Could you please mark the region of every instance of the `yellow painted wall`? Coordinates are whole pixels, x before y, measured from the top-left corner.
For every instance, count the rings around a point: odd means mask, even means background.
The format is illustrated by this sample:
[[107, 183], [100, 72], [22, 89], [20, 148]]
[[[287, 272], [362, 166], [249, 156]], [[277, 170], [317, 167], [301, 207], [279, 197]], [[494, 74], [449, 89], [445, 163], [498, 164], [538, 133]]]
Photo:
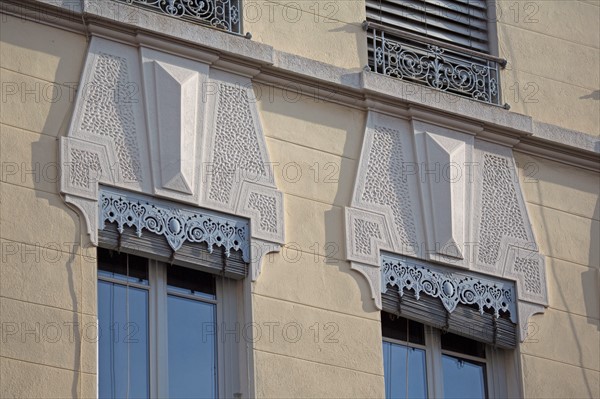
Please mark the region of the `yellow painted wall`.
[[521, 356], [525, 396], [533, 398], [600, 397], [600, 246], [600, 174], [524, 154], [516, 153], [522, 187], [535, 236], [542, 254], [546, 255], [546, 273], [548, 284], [549, 306], [544, 314], [530, 318], [529, 337], [521, 346]]
[[[569, 0], [537, 1], [524, 0], [496, 0], [497, 53], [509, 63], [500, 75], [504, 101], [511, 106], [511, 111], [531, 116], [538, 121], [556, 125], [596, 136], [600, 136], [600, 2]], [[277, 0], [273, 1], [249, 2], [244, 15], [244, 32], [251, 32], [255, 41], [271, 45], [276, 49], [348, 69], [358, 70], [367, 64], [366, 32], [362, 31], [361, 24], [366, 18], [364, 0], [337, 1], [311, 0], [294, 2]]]
[[0, 119], [0, 156], [2, 168], [0, 190], [0, 313], [2, 331], [0, 346], [0, 397], [94, 397], [96, 389], [95, 321], [96, 317], [96, 274], [95, 248], [90, 248], [85, 234], [81, 234], [82, 222], [77, 213], [66, 207], [58, 192], [58, 137], [65, 134], [74, 98], [68, 85], [78, 81], [86, 49], [86, 37], [1, 14], [0, 35], [0, 80], [2, 84]]
[[[90, 248], [78, 214], [67, 207], [58, 194], [56, 167], [58, 159], [58, 138], [66, 133], [74, 101], [72, 84], [78, 81], [86, 49], [85, 36], [2, 15], [0, 46], [0, 80], [3, 84], [0, 118], [0, 153], [2, 168], [0, 187], [0, 314], [3, 329], [0, 344], [0, 396], [39, 397], [95, 396], [95, 345], [91, 331], [84, 328], [96, 318], [95, 250]], [[259, 109], [278, 188], [285, 194], [286, 246], [281, 253], [267, 257], [253, 292], [253, 320], [261, 327], [262, 337], [254, 344], [256, 393], [262, 397], [380, 397], [384, 396], [380, 322], [365, 279], [351, 269], [344, 259], [343, 207], [349, 204], [362, 143], [365, 112], [303, 96], [291, 101], [278, 90], [264, 87]], [[537, 331], [520, 349], [526, 397], [600, 396], [600, 325], [600, 254], [597, 244], [600, 240], [599, 175], [540, 158], [516, 153], [522, 175], [532, 178], [521, 182], [541, 254], [546, 256], [550, 306], [545, 314], [530, 319]], [[582, 10], [567, 27], [557, 28], [556, 21], [540, 32], [505, 22], [499, 24], [502, 51], [509, 52], [505, 42], [511, 38], [512, 61], [503, 78], [530, 76], [551, 94], [537, 105], [512, 104], [515, 111], [526, 113], [540, 120], [598, 135], [593, 123], [598, 100], [581, 98], [598, 88], [598, 79], [591, 77], [589, 82], [559, 66], [567, 62], [567, 55], [599, 64], [593, 53], [593, 38], [575, 34], [593, 13], [595, 4], [576, 4]], [[327, 13], [301, 13], [304, 19], [289, 29], [291, 13], [282, 22], [245, 24], [256, 40], [274, 45], [279, 49], [348, 68], [361, 68], [366, 62], [366, 45], [360, 25], [365, 15], [363, 2], [342, 2], [331, 25], [313, 22]], [[578, 43], [571, 52], [540, 51], [523, 43], [545, 43], [546, 37]], [[537, 58], [558, 64], [556, 71], [545, 70], [531, 60]], [[560, 20], [558, 13], [548, 11], [549, 20]], [[39, 333], [25, 333], [39, 323]], [[553, 53], [560, 61], [545, 59]], [[73, 334], [73, 323], [80, 325]]]
[[498, 44], [500, 56], [508, 60], [508, 65], [501, 75], [504, 101], [511, 105], [511, 111], [528, 115], [539, 121], [587, 133], [596, 136], [600, 136], [600, 2], [563, 0], [543, 1], [513, 0], [497, 0], [497, 13]]
[[366, 18], [365, 3], [361, 0], [303, 0], [297, 1], [269, 0], [267, 1], [250, 1], [245, 3], [243, 32], [251, 32], [253, 40], [270, 45], [276, 49], [340, 67], [359, 70], [368, 64], [366, 34], [362, 29], [361, 24]]
[[[384, 397], [383, 370], [379, 313], [374, 306], [366, 279], [352, 270], [344, 258], [343, 206], [349, 205], [364, 129], [365, 113], [339, 105], [322, 102], [303, 96], [292, 102], [286, 100], [280, 89], [262, 86], [256, 90], [273, 93], [273, 97], [264, 96], [258, 104], [278, 187], [285, 194], [286, 245], [281, 252], [266, 260], [254, 290], [254, 321], [261, 325], [268, 322], [281, 323], [276, 327], [273, 343], [264, 337], [256, 343], [257, 375], [257, 395], [264, 397]], [[295, 343], [295, 328], [289, 323], [297, 323], [302, 329], [302, 337]]]

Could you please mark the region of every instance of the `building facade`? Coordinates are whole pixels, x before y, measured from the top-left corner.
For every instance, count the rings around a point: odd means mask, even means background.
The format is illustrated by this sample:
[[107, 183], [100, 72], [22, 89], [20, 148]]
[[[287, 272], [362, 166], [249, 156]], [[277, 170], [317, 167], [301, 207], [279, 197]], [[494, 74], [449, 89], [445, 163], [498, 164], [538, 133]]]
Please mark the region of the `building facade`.
[[5, 0], [0, 3], [1, 130], [0, 233], [0, 397], [319, 397], [600, 397], [600, 3], [596, 1], [382, 1], [110, 0]]

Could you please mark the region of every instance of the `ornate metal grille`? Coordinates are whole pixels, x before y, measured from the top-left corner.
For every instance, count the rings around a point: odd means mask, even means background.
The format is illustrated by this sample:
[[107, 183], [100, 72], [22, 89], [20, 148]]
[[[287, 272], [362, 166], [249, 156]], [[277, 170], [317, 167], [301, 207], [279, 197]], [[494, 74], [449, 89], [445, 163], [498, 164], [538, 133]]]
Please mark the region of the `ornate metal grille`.
[[173, 17], [180, 18], [190, 21], [208, 25], [234, 33], [241, 34], [241, 15], [240, 0], [112, 0], [118, 2], [130, 4], [138, 6], [163, 13]]
[[405, 33], [391, 29], [381, 29], [384, 27], [371, 23], [365, 23], [364, 26], [368, 33], [369, 47], [369, 67], [374, 72], [428, 86], [432, 88], [470, 98], [474, 100], [500, 105], [501, 101], [499, 82], [499, 70], [502, 60], [453, 45], [446, 45], [434, 40], [422, 39], [415, 35]]

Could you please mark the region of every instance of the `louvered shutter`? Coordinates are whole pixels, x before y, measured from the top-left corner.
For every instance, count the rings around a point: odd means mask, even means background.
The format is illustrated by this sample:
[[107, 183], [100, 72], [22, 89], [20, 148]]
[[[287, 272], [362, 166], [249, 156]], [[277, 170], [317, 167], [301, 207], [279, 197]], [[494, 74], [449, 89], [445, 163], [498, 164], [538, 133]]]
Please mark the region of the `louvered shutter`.
[[405, 290], [402, 298], [399, 294], [397, 287], [388, 287], [387, 291], [382, 294], [382, 307], [383, 311], [441, 329], [485, 343], [508, 349], [516, 347], [517, 339], [517, 327], [504, 313], [498, 319], [492, 314], [485, 312], [481, 314], [478, 310], [466, 305], [458, 304], [456, 308], [452, 313], [448, 313], [439, 299], [422, 294], [418, 300], [413, 292], [409, 290]]
[[366, 0], [366, 9], [367, 21], [449, 43], [484, 53], [489, 53], [488, 22], [487, 4], [485, 0]]
[[125, 226], [123, 233], [119, 234], [116, 223], [107, 223], [103, 230], [99, 230], [98, 242], [100, 247], [113, 250], [117, 250], [134, 255], [152, 258], [161, 261], [235, 279], [243, 279], [248, 274], [248, 265], [244, 262], [240, 251], [231, 251], [230, 255], [226, 256], [222, 247], [213, 246], [213, 252], [209, 252], [206, 244], [185, 242], [177, 251], [173, 252], [166, 239], [162, 236], [145, 231], [139, 238], [134, 228]]

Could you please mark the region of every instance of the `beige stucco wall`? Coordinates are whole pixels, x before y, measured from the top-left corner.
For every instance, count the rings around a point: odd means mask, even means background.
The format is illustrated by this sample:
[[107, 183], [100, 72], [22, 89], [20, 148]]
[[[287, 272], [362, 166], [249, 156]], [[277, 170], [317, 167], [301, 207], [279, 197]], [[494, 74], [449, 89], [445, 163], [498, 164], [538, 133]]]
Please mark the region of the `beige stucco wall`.
[[536, 120], [587, 133], [596, 136], [600, 135], [600, 2], [563, 0], [548, 1], [508, 0], [497, 0], [497, 22], [499, 55], [507, 60], [508, 64], [501, 76], [504, 101], [510, 105], [512, 111], [531, 116]]
[[[281, 252], [266, 261], [254, 290], [254, 321], [262, 325], [269, 322], [281, 323], [275, 330], [275, 338], [272, 343], [265, 337], [256, 343], [257, 375], [257, 395], [264, 397], [384, 397], [383, 370], [379, 313], [374, 306], [366, 280], [359, 274], [351, 270], [348, 262], [344, 261], [343, 207], [349, 204], [364, 130], [365, 114], [361, 111], [303, 96], [294, 102], [286, 101], [279, 89], [274, 89], [273, 100], [264, 97], [258, 104], [272, 162], [276, 163], [274, 168], [277, 186], [285, 195], [286, 246]], [[295, 327], [288, 326], [287, 335], [283, 332], [288, 323], [297, 323], [302, 329], [302, 338], [295, 342]], [[259, 90], [266, 92], [270, 89], [263, 86]]]
[[[89, 246], [79, 215], [65, 205], [58, 193], [54, 164], [58, 161], [58, 138], [66, 133], [73, 103], [70, 86], [79, 79], [86, 47], [84, 36], [2, 15], [0, 57], [2, 90], [0, 144], [2, 168], [0, 187], [0, 317], [3, 329], [0, 344], [0, 397], [91, 397], [95, 395], [96, 363], [93, 332], [86, 328], [96, 317], [95, 250]], [[362, 143], [365, 112], [303, 96], [291, 101], [277, 89], [264, 88], [258, 105], [278, 188], [285, 194], [286, 247], [278, 254], [267, 257], [253, 292], [253, 317], [263, 335], [254, 344], [256, 394], [261, 397], [384, 397], [379, 313], [372, 302], [366, 280], [345, 262], [343, 207], [349, 204]], [[531, 318], [534, 335], [520, 347], [525, 394], [529, 397], [600, 396], [599, 333], [600, 308], [599, 269], [600, 212], [598, 202], [598, 174], [518, 153], [524, 193], [541, 253], [546, 255], [550, 306], [545, 314]], [[360, 26], [364, 11], [359, 2], [345, 2], [357, 8], [351, 12], [340, 6], [335, 22], [314, 24], [314, 14], [304, 13], [296, 31], [285, 28], [290, 22], [277, 13], [284, 23], [245, 25], [255, 38], [283, 50], [349, 68], [359, 68], [367, 62]], [[557, 117], [555, 113], [540, 105], [512, 109], [543, 121], [592, 133], [593, 106]], [[542, 79], [568, 80], [578, 96], [588, 95], [584, 82], [569, 74], [549, 71], [547, 76], [523, 60], [519, 68]], [[540, 35], [544, 35], [505, 23], [501, 35]], [[566, 89], [548, 85], [550, 92], [567, 93]], [[24, 332], [38, 323], [39, 334]], [[525, 48], [513, 58], [525, 57], [531, 49]], [[579, 103], [565, 96], [564, 104]], [[73, 334], [73, 322], [80, 325]], [[597, 100], [577, 100], [587, 104]], [[61, 335], [56, 341], [57, 325]]]
[[[536, 120], [587, 133], [596, 136], [600, 136], [600, 2], [567, 0], [545, 1], [515, 0], [496, 0], [496, 25], [498, 40], [493, 47], [497, 47], [499, 56], [507, 60], [508, 64], [501, 74], [503, 100], [510, 105], [512, 111], [530, 116]], [[253, 40], [273, 46], [276, 49], [345, 68], [357, 70], [367, 65], [366, 35], [360, 24], [366, 19], [364, 0], [338, 1], [250, 1], [244, 15], [244, 32], [252, 32]]]
[[367, 18], [363, 0], [307, 0], [296, 1], [270, 0], [268, 1], [248, 1], [244, 13], [243, 28], [244, 32], [251, 32], [253, 40], [270, 45], [279, 50], [344, 68], [359, 70], [368, 64], [366, 34], [360, 25]]
[[96, 317], [95, 249], [90, 248], [85, 235], [81, 234], [82, 223], [77, 213], [68, 208], [59, 195], [57, 181], [58, 137], [65, 134], [72, 107], [68, 84], [78, 81], [86, 48], [85, 37], [35, 23], [2, 15], [0, 31], [0, 80], [2, 84], [2, 98], [0, 116], [0, 156], [2, 168], [0, 187], [0, 313], [2, 332], [0, 343], [0, 397], [94, 397], [96, 389], [95, 321]]
[[516, 152], [521, 183], [535, 236], [541, 252], [546, 256], [546, 273], [548, 284], [549, 306], [545, 313], [531, 318], [528, 331], [531, 336], [520, 346], [525, 396], [533, 398], [600, 397], [600, 269], [600, 175], [595, 173], [548, 160]]

